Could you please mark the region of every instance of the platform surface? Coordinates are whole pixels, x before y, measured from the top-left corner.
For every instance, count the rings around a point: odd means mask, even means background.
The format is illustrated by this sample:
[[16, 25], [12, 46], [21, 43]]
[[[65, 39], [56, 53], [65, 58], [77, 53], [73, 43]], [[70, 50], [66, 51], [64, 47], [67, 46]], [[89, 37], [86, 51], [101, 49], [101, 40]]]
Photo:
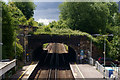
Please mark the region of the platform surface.
[[32, 62], [28, 67], [22, 74], [18, 79], [19, 80], [28, 80], [30, 76], [38, 64], [38, 62]]
[[76, 79], [89, 80], [89, 79], [92, 80], [92, 79], [103, 80], [103, 75], [98, 71], [97, 71], [95, 67], [88, 64], [70, 64], [70, 67], [72, 71], [74, 78]]
[[16, 62], [15, 58], [14, 60], [5, 62], [0, 62], [0, 69], [1, 69], [14, 62]]
[[16, 66], [16, 59], [13, 59], [15, 60], [4, 62], [0, 62], [0, 76], [1, 76], [11, 69]]

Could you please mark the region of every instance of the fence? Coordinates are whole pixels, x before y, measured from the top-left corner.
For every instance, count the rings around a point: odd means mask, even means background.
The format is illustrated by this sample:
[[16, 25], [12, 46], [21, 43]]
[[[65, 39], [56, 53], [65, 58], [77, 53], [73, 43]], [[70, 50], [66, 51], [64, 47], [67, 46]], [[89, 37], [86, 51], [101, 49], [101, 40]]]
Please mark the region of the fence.
[[112, 69], [118, 73], [119, 75], [120, 73], [120, 67], [116, 67], [118, 66], [112, 62]]
[[[114, 77], [114, 73], [111, 78], [111, 79], [109, 77], [109, 70], [108, 70], [105, 68], [103, 67], [105, 66], [101, 65], [97, 60], [95, 63], [96, 70], [97, 69], [101, 74], [102, 72], [103, 76], [104, 74], [107, 79], [114, 80], [117, 80], [115, 76]], [[105, 70], [105, 71], [104, 73], [104, 68]]]
[[101, 73], [104, 73], [104, 68], [97, 60], [95, 64], [97, 70]]

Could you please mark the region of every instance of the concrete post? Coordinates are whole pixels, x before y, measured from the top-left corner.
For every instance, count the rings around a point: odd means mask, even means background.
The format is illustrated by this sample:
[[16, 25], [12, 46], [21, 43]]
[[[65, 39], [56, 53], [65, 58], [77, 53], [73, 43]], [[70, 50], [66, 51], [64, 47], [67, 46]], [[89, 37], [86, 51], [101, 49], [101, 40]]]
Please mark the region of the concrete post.
[[[2, 42], [2, 18], [0, 18], [0, 43], [3, 43]], [[0, 44], [0, 62], [2, 59], [2, 45]], [[0, 17], [2, 17], [2, 3], [0, 1]]]

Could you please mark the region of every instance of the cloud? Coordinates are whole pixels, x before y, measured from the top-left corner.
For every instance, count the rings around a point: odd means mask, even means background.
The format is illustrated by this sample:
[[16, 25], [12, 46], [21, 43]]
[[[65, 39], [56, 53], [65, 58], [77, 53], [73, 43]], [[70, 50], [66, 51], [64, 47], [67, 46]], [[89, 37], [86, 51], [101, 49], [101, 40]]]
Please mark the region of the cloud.
[[1, 0], [3, 1], [7, 3], [8, 3], [8, 0]]
[[50, 9], [46, 9], [42, 10], [44, 9], [40, 10], [40, 9], [33, 11], [35, 12], [33, 17], [35, 18], [35, 21], [37, 21], [42, 18], [43, 19], [57, 19], [58, 21], [59, 16], [59, 12], [60, 12], [58, 8], [48, 8]]
[[36, 6], [37, 5], [36, 9], [39, 10], [37, 9], [42, 10], [52, 8], [58, 8], [59, 4], [61, 4], [61, 2], [34, 2]]
[[46, 24], [44, 25], [48, 25], [50, 22], [54, 21], [58, 21], [54, 19], [40, 19], [36, 22], [40, 22]]
[[58, 8], [59, 4], [62, 4], [58, 2], [35, 2], [35, 3], [37, 6], [35, 10], [34, 11], [34, 16], [33, 16], [35, 20], [35, 21], [39, 21], [39, 19], [45, 19], [54, 20], [58, 20], [59, 18], [59, 14], [60, 12]]

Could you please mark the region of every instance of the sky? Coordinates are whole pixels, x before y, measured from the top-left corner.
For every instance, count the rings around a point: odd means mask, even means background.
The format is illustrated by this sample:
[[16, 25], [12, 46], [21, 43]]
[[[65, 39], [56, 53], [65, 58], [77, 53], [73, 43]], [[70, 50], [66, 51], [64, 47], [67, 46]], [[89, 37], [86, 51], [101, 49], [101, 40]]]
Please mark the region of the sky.
[[34, 10], [34, 16], [33, 16], [35, 20], [35, 21], [44, 23], [46, 25], [50, 23], [48, 22], [57, 21], [59, 18], [59, 11], [60, 13], [58, 6], [62, 3], [60, 2], [34, 2], [37, 7], [36, 6], [36, 10]]
[[[35, 8], [33, 18], [36, 20], [34, 21], [45, 23], [43, 24], [47, 25], [50, 23], [48, 22], [57, 21], [59, 18], [59, 12], [60, 12], [58, 8], [59, 4], [63, 3], [61, 2], [34, 2], [35, 6], [36, 4], [36, 10]], [[7, 4], [9, 0], [2, 0], [5, 1]]]
[[[33, 3], [36, 5], [36, 10], [35, 8], [33, 17], [35, 20], [35, 21], [44, 23], [46, 25], [50, 24], [48, 23], [50, 22], [59, 20], [59, 14], [60, 12], [58, 6], [63, 2], [53, 2], [55, 1], [51, 2], [44, 2], [40, 1], [42, 2], [38, 1], [37, 3], [37, 1]], [[119, 2], [119, 0], [114, 0], [115, 2]], [[7, 4], [8, 0], [7, 0], [2, 0], [5, 1]], [[120, 8], [120, 6], [118, 7]], [[120, 9], [119, 10], [120, 13]]]

